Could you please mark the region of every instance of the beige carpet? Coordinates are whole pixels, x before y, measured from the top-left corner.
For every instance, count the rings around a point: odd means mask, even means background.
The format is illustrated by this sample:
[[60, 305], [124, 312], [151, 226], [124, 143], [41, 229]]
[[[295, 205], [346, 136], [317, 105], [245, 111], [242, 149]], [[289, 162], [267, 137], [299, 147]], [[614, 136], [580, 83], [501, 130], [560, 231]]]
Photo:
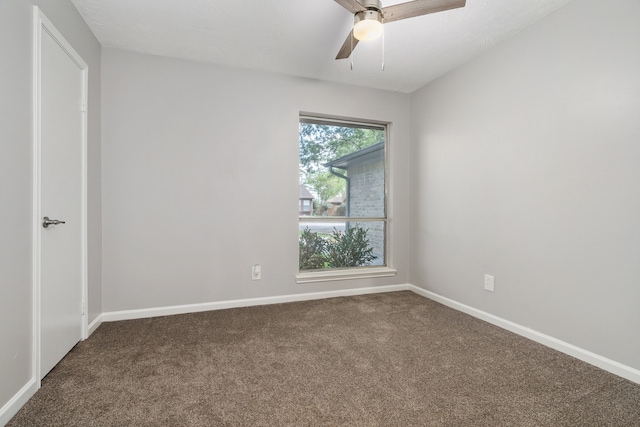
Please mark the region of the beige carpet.
[[640, 426], [640, 386], [565, 355], [409, 292], [390, 293], [218, 311], [103, 324], [88, 340], [81, 343], [46, 377], [33, 399], [14, 417], [9, 426], [464, 426]]

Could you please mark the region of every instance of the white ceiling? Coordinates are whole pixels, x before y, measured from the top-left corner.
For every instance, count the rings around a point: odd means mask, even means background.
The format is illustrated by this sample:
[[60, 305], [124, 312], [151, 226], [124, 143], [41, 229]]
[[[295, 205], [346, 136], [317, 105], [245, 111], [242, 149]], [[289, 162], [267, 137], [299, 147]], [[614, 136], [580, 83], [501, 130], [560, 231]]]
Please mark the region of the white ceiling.
[[[573, 0], [468, 0], [464, 8], [393, 22], [385, 25], [385, 70], [381, 71], [382, 55], [381, 42], [360, 43], [354, 51], [352, 71], [349, 59], [335, 61], [335, 57], [350, 29], [353, 16], [333, 0], [71, 0], [103, 46], [145, 53], [269, 71], [310, 78], [402, 92], [413, 91], [568, 3]], [[404, 1], [383, 0], [383, 7]]]

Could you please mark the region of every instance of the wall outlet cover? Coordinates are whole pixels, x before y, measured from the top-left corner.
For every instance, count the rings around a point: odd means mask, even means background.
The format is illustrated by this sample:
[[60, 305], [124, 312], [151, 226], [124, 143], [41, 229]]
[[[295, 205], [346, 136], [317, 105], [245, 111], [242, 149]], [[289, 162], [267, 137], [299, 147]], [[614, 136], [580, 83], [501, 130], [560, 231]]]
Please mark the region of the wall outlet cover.
[[256, 264], [252, 266], [252, 280], [260, 280], [261, 278], [261, 266], [258, 264]]
[[484, 289], [491, 292], [494, 292], [494, 277], [493, 275], [485, 274], [484, 281]]

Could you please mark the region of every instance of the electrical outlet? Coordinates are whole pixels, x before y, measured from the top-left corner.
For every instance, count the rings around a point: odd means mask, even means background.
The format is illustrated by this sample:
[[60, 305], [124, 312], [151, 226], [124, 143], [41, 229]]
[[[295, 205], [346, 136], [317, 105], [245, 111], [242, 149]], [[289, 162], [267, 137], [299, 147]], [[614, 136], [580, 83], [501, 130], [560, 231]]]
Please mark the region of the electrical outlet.
[[261, 278], [261, 266], [258, 264], [256, 264], [252, 266], [252, 280], [260, 280]]
[[485, 274], [484, 279], [484, 289], [487, 291], [494, 292], [494, 277], [493, 275]]

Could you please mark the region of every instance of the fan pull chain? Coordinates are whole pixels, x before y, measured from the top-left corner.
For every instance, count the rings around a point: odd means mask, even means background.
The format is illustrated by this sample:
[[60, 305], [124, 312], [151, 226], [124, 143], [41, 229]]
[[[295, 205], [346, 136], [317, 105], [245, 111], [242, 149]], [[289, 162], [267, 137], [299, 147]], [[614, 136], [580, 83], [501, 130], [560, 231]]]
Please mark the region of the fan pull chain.
[[[385, 32], [386, 32], [383, 25], [382, 36], [382, 63], [381, 70], [384, 71], [385, 69]], [[383, 23], [384, 24], [384, 17], [382, 20], [382, 25]]]
[[354, 15], [351, 32], [350, 35], [351, 50], [350, 61], [350, 70], [353, 71], [353, 67], [354, 49], [353, 42], [354, 36], [353, 29], [355, 25], [355, 15]]

